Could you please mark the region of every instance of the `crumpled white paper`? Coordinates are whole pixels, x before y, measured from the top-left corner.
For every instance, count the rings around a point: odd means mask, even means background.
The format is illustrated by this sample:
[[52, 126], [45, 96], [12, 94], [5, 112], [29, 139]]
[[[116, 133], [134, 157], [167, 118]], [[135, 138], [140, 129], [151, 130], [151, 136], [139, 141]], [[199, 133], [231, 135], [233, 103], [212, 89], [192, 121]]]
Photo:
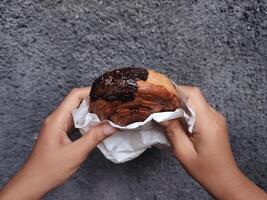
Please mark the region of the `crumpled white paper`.
[[[184, 120], [187, 124], [189, 133], [192, 133], [195, 121], [195, 112], [186, 103], [186, 98], [181, 94], [183, 101], [183, 108], [178, 108], [172, 112], [164, 112], [154, 113], [149, 116], [145, 121], [141, 122], [136, 122], [123, 127], [115, 124], [111, 121], [106, 120], [112, 127], [118, 128], [118, 132], [104, 140], [97, 146], [107, 159], [108, 159], [115, 163], [122, 163], [133, 159], [137, 157], [147, 149], [154, 145], [163, 145], [170, 146], [162, 128], [157, 123], [166, 121], [177, 118], [184, 118]], [[92, 128], [102, 122], [96, 114], [88, 112], [89, 104], [89, 96], [82, 101], [79, 107], [72, 112], [74, 122], [74, 126], [80, 130], [81, 134], [85, 134]], [[177, 86], [177, 93], [180, 94], [180, 92]]]

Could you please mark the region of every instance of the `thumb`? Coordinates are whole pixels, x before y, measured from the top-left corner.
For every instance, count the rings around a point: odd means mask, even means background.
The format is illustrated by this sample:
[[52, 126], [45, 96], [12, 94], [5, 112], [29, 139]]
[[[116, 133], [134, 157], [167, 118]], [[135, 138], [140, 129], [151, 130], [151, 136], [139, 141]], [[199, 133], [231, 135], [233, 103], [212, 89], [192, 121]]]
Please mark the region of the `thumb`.
[[196, 151], [192, 142], [183, 129], [182, 125], [181, 124], [178, 119], [175, 119], [167, 121], [160, 123], [160, 124], [165, 130], [166, 135], [170, 141], [170, 142], [172, 145], [174, 152], [174, 153], [178, 160], [179, 160], [182, 162], [187, 162], [188, 158], [189, 159], [196, 154]]
[[81, 155], [84, 160], [90, 152], [102, 141], [106, 138], [113, 134], [118, 130], [107, 123], [104, 124], [101, 124], [93, 128], [79, 139], [73, 142], [71, 145], [72, 152], [79, 158]]

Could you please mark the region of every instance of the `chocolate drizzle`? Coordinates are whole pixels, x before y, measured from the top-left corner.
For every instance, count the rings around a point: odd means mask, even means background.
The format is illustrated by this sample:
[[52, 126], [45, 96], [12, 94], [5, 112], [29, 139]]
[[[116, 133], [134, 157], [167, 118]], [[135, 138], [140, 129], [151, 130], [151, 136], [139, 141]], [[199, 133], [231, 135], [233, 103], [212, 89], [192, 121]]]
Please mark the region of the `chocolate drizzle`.
[[123, 68], [107, 72], [98, 78], [93, 82], [92, 87], [90, 94], [91, 101], [95, 101], [99, 99], [103, 99], [107, 101], [115, 101], [126, 102], [134, 100], [135, 96], [136, 91], [137, 93], [138, 87], [137, 82], [138, 80], [142, 80], [146, 81], [148, 77], [148, 69], [127, 67], [128, 68]]

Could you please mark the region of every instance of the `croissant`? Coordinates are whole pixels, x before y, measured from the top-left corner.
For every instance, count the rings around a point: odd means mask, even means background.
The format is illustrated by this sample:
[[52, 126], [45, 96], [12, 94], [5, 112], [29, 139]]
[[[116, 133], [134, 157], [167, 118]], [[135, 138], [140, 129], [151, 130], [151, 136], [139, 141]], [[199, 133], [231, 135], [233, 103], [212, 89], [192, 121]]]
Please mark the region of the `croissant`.
[[150, 115], [155, 112], [172, 111], [176, 109], [181, 103], [181, 99], [177, 96], [175, 87], [171, 81], [164, 75], [149, 69], [127, 67], [129, 68], [122, 68], [107, 72], [98, 78], [93, 82], [90, 94], [89, 112], [97, 114], [100, 120], [110, 120], [116, 124], [123, 126], [136, 122], [143, 121]]

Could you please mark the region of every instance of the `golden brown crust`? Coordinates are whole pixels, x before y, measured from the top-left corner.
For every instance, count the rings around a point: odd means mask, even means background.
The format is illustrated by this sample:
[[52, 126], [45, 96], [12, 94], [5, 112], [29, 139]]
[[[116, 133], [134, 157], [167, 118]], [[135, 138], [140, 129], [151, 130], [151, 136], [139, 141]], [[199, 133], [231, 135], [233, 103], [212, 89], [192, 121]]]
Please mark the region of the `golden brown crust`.
[[173, 93], [176, 94], [176, 90], [174, 86], [168, 77], [163, 74], [157, 72], [153, 70], [148, 70], [149, 73], [148, 74], [147, 82], [157, 85], [160, 85], [166, 88], [168, 91]]
[[99, 99], [95, 101], [90, 101], [90, 112], [96, 113], [100, 118], [102, 120], [108, 119], [121, 126], [125, 126], [131, 123], [139, 121], [143, 121], [151, 114], [156, 112], [171, 111], [175, 110], [180, 104], [180, 100], [176, 94], [176, 90], [171, 81], [164, 75], [148, 69], [149, 72], [147, 80], [141, 80], [137, 81], [138, 89], [133, 100], [124, 102], [118, 100], [112, 101], [107, 101], [103, 99]]

